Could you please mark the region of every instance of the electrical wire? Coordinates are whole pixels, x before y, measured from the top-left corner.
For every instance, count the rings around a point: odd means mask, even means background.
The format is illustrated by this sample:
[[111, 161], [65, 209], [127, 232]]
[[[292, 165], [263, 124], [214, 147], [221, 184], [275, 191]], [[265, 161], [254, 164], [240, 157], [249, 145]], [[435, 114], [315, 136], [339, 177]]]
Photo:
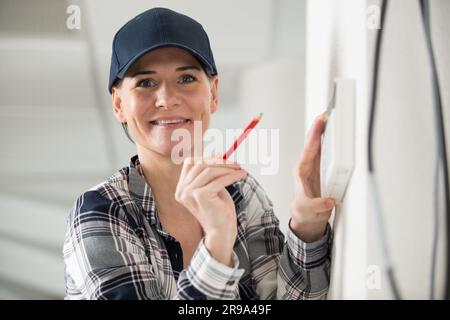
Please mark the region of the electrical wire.
[[372, 87], [370, 105], [368, 137], [368, 165], [370, 186], [371, 186], [374, 199], [374, 204], [376, 224], [378, 228], [378, 234], [380, 239], [382, 252], [385, 266], [385, 270], [394, 299], [399, 300], [401, 297], [398, 287], [394, 271], [388, 246], [386, 241], [383, 218], [383, 213], [374, 171], [373, 158], [373, 134], [374, 130], [376, 109], [377, 104], [378, 82], [379, 70], [381, 54], [381, 49], [385, 19], [388, 4], [388, 0], [383, 0], [381, 3], [380, 26], [377, 36], [375, 46], [375, 53], [373, 62], [372, 81], [371, 85]]
[[380, 198], [378, 190], [378, 186], [376, 180], [375, 175], [369, 173], [369, 179], [371, 190], [374, 200], [375, 214], [377, 230], [381, 245], [382, 255], [384, 259], [384, 265], [385, 271], [387, 275], [389, 284], [393, 295], [395, 300], [400, 300], [401, 296], [398, 287], [395, 276], [389, 249], [386, 240], [383, 218], [382, 209]]
[[382, 41], [386, 10], [388, 4], [388, 0], [382, 0], [381, 4], [380, 27], [376, 40], [374, 62], [373, 60], [372, 86], [369, 121], [368, 138], [368, 168], [369, 172], [373, 173], [373, 129], [375, 121], [375, 115], [377, 98], [378, 86], [378, 80], [380, 57], [381, 45]]
[[435, 291], [435, 277], [437, 254], [437, 248], [439, 232], [439, 207], [438, 196], [439, 188], [438, 186], [439, 182], [440, 156], [438, 151], [435, 160], [433, 180], [433, 211], [434, 213], [433, 217], [432, 248], [430, 274], [430, 281], [429, 296], [432, 301], [435, 297], [434, 295]]
[[428, 55], [431, 67], [431, 78], [433, 93], [433, 101], [437, 144], [436, 156], [434, 190], [435, 230], [435, 234], [433, 239], [432, 262], [432, 266], [430, 290], [430, 296], [434, 299], [434, 292], [435, 272], [437, 253], [437, 235], [438, 203], [438, 196], [439, 170], [442, 166], [444, 176], [445, 202], [445, 206], [447, 229], [447, 253], [445, 290], [444, 295], [447, 300], [450, 298], [450, 189], [446, 143], [442, 104], [439, 81], [435, 57], [432, 42], [429, 4], [429, 0], [419, 0], [423, 25], [425, 33]]

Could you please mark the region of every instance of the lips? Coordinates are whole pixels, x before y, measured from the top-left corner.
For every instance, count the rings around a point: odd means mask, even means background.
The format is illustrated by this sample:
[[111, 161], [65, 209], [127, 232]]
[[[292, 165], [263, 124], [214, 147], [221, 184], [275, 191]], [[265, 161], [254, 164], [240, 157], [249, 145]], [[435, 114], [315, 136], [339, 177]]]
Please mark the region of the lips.
[[153, 125], [162, 126], [174, 126], [181, 125], [186, 123], [191, 122], [191, 120], [186, 118], [180, 117], [163, 117], [156, 119], [149, 122]]

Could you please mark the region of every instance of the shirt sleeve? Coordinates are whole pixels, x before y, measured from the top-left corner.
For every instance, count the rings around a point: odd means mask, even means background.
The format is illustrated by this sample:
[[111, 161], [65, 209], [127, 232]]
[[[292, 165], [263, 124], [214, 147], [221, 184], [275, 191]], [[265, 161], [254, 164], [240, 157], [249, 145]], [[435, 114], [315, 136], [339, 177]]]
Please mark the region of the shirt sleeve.
[[130, 227], [123, 211], [110, 200], [105, 198], [97, 191], [88, 191], [78, 198], [70, 214], [63, 251], [64, 255], [66, 286], [66, 299], [163, 299], [158, 283], [142, 243]]
[[239, 263], [237, 255], [233, 252], [232, 256], [233, 268], [219, 262], [212, 257], [204, 244], [204, 240], [202, 240], [192, 258], [189, 267], [180, 273], [178, 284], [179, 284], [178, 295], [180, 299], [189, 299], [203, 295], [205, 299], [228, 300], [239, 299], [239, 293], [238, 284], [244, 270], [238, 268]]
[[331, 240], [331, 229], [329, 225], [323, 238], [313, 243], [305, 243], [290, 230], [288, 230], [286, 240], [279, 228], [279, 221], [274, 212], [272, 203], [255, 179], [249, 176], [243, 190], [248, 221], [246, 233], [249, 256], [252, 269], [252, 277], [256, 287], [256, 291], [260, 299], [325, 299], [328, 291], [329, 283], [329, 269], [330, 265], [329, 252]]
[[238, 282], [244, 270], [238, 268], [239, 263], [237, 255], [233, 252], [233, 267], [229, 267], [215, 260], [209, 253], [202, 240], [197, 249], [188, 268], [181, 272], [177, 284], [177, 293], [175, 297], [167, 297], [163, 294], [157, 277], [153, 271], [151, 263], [140, 240], [131, 228], [123, 211], [119, 207], [96, 191], [89, 191], [81, 196], [72, 210], [63, 250], [64, 255], [66, 282], [66, 299], [148, 299], [155, 300], [172, 298], [185, 300], [204, 299], [239, 299]]
[[332, 233], [330, 225], [327, 224], [326, 231], [322, 238], [314, 242], [306, 243], [296, 236], [289, 226], [287, 233], [287, 240], [280, 263], [280, 268], [278, 276], [279, 280], [278, 295], [279, 299], [325, 299], [328, 292], [329, 284], [331, 237]]

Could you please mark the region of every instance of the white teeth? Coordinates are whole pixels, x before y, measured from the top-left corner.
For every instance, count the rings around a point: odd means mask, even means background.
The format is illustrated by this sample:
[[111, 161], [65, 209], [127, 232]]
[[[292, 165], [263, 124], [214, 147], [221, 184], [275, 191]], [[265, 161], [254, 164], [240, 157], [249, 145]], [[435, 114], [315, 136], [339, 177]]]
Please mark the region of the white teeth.
[[158, 125], [170, 124], [174, 124], [186, 122], [189, 120], [185, 119], [181, 120], [177, 119], [178, 120], [157, 120], [153, 122]]

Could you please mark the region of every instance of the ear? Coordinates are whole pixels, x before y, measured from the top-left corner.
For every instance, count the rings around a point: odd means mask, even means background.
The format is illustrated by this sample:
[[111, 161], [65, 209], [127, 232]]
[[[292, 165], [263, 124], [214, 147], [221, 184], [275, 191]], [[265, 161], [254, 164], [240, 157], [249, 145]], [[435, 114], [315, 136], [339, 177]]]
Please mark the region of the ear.
[[113, 87], [112, 90], [112, 103], [113, 107], [114, 115], [118, 121], [122, 123], [126, 123], [126, 119], [124, 111], [122, 105], [122, 100], [121, 96], [120, 91], [117, 87]]
[[211, 97], [212, 95], [211, 101], [210, 112], [212, 113], [216, 112], [216, 111], [218, 107], [218, 76], [215, 76], [211, 82]]

